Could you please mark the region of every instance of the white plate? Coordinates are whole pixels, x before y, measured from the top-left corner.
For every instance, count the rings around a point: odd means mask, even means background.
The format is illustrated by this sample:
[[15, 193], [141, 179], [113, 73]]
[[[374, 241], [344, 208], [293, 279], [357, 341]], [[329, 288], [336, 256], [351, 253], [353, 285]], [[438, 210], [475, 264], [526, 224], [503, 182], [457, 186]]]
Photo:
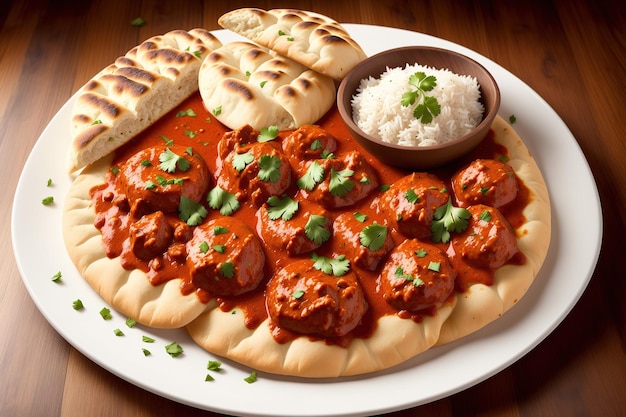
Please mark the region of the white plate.
[[[500, 319], [471, 335], [448, 345], [433, 349], [391, 370], [361, 377], [318, 380], [309, 380], [260, 374], [257, 383], [249, 384], [243, 380], [253, 370], [211, 355], [195, 345], [184, 330], [162, 331], [142, 327], [126, 328], [125, 318], [113, 311], [113, 319], [106, 322], [98, 312], [105, 304], [80, 276], [66, 254], [61, 233], [61, 208], [70, 183], [64, 164], [72, 99], [63, 106], [44, 131], [30, 154], [17, 187], [12, 216], [12, 237], [17, 264], [30, 295], [50, 324], [72, 345], [96, 363], [124, 379], [153, 393], [199, 408], [228, 414], [273, 416], [368, 415], [403, 409], [437, 400], [479, 383], [513, 363], [542, 341], [566, 316], [584, 291], [596, 264], [601, 242], [601, 210], [596, 186], [588, 165], [575, 139], [556, 113], [532, 89], [506, 70], [481, 55], [453, 43], [422, 34], [392, 28], [347, 24], [346, 28], [370, 55], [392, 47], [423, 44], [452, 49], [470, 56], [488, 68], [499, 83], [502, 95], [501, 115], [506, 119], [513, 113], [517, 118], [515, 128], [537, 160], [548, 184], [553, 210], [553, 237], [546, 262], [525, 297]], [[222, 359], [224, 370], [220, 373], [211, 372], [216, 381], [205, 382], [208, 359]], [[165, 352], [164, 345], [176, 340], [185, 349], [182, 356], [173, 359]], [[223, 43], [239, 38], [230, 32], [215, 31]], [[79, 297], [83, 302], [86, 310], [74, 311], [71, 303]], [[41, 205], [41, 199], [49, 195], [56, 197], [52, 206]], [[60, 270], [63, 283], [53, 283], [50, 278]], [[142, 342], [142, 334], [157, 339], [152, 345]], [[114, 336], [114, 328], [123, 329], [125, 337]], [[150, 349], [152, 356], [144, 357], [142, 348]], [[584, 227], [567, 227], [580, 223], [584, 218]], [[47, 187], [48, 177], [54, 185]]]

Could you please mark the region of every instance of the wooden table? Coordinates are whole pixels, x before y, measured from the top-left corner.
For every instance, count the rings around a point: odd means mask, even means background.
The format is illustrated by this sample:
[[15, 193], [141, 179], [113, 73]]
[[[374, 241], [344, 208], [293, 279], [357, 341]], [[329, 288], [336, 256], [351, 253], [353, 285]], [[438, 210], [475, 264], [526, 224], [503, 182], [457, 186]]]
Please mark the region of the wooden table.
[[[519, 361], [480, 384], [439, 401], [391, 415], [505, 416], [618, 416], [626, 411], [626, 266], [623, 240], [626, 235], [626, 127], [626, 9], [622, 1], [546, 0], [482, 2], [478, 1], [314, 1], [302, 2], [301, 8], [318, 11], [339, 21], [397, 27], [429, 34], [464, 45], [495, 61], [522, 79], [549, 103], [570, 128], [591, 165], [600, 192], [604, 218], [604, 240], [599, 262], [585, 294], [559, 327], [538, 346]], [[95, 73], [131, 47], [148, 37], [174, 29], [206, 28], [218, 29], [217, 18], [228, 10], [249, 5], [238, 0], [226, 2], [178, 1], [174, 2], [101, 0], [82, 1], [4, 1], [0, 6], [0, 203], [0, 252], [7, 254], [0, 265], [0, 416], [119, 416], [214, 415], [148, 393], [102, 369], [65, 342], [44, 319], [25, 290], [12, 254], [10, 217], [14, 191], [26, 158], [47, 123], [64, 102]], [[284, 7], [288, 2], [260, 1], [256, 5], [265, 8]], [[147, 25], [136, 28], [129, 23], [140, 15]], [[584, 227], [584, 218], [578, 223], [563, 227]]]

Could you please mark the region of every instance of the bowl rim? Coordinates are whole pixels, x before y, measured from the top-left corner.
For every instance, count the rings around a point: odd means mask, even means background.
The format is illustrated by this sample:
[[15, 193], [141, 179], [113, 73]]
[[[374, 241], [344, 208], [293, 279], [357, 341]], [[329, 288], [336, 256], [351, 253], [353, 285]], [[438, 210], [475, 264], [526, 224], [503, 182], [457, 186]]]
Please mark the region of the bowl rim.
[[[349, 129], [354, 131], [367, 140], [376, 144], [394, 149], [403, 150], [435, 151], [441, 149], [446, 148], [465, 141], [476, 131], [484, 129], [486, 124], [488, 129], [498, 112], [501, 102], [501, 94], [499, 86], [497, 82], [489, 70], [479, 62], [461, 53], [443, 48], [428, 46], [416, 46], [406, 46], [385, 50], [368, 57], [350, 70], [342, 80], [337, 91], [337, 108], [344, 122], [348, 124]], [[486, 116], [486, 107], [481, 122], [468, 133], [453, 140], [441, 144], [422, 146], [412, 146], [390, 143], [377, 138], [363, 131], [354, 121], [352, 114], [352, 107], [351, 102], [356, 89], [350, 96], [349, 105], [347, 109], [343, 104], [348, 81], [361, 66], [381, 56], [399, 53], [412, 50], [426, 50], [444, 53], [455, 56], [469, 62], [484, 72], [493, 85], [495, 90], [494, 101], [492, 105], [494, 111]], [[482, 88], [482, 84], [479, 84], [479, 88]], [[481, 102], [482, 100], [482, 90], [481, 92]], [[387, 65], [386, 68], [392, 68]]]

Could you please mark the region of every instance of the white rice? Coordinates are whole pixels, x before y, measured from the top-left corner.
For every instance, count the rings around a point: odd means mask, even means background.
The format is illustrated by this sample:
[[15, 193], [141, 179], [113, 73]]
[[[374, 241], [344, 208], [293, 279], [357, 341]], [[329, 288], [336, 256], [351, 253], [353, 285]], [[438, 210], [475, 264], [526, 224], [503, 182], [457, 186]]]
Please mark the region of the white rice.
[[[377, 79], [372, 77], [362, 80], [356, 94], [352, 98], [353, 120], [363, 131], [386, 142], [408, 146], [429, 146], [454, 140], [470, 131], [480, 123], [484, 109], [480, 99], [479, 85], [474, 77], [456, 74], [446, 69], [438, 69], [415, 64], [404, 67], [389, 68]], [[417, 71], [423, 71], [427, 76], [434, 75], [436, 79], [436, 86], [426, 94], [437, 99], [441, 107], [441, 113], [426, 125], [412, 115], [417, 103], [406, 107], [401, 105], [401, 97], [406, 92], [415, 90], [408, 82], [409, 77]]]

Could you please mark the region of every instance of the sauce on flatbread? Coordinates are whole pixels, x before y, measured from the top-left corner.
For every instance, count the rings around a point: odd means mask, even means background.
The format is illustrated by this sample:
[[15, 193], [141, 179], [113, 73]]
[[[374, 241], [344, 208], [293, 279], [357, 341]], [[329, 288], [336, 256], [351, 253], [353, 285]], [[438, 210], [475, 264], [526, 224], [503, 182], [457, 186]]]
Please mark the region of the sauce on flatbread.
[[[350, 262], [350, 274], [358, 275], [358, 286], [365, 304], [358, 302], [360, 320], [337, 320], [345, 331], [338, 332], [323, 322], [337, 318], [328, 312], [308, 321], [286, 314], [287, 320], [296, 324], [283, 326], [272, 323], [272, 334], [277, 342], [285, 342], [304, 334], [346, 347], [353, 338], [365, 338], [372, 334], [379, 317], [393, 314], [419, 322], [427, 315], [437, 314], [437, 307], [448, 300], [455, 291], [463, 291], [472, 283], [493, 284], [494, 269], [505, 263], [524, 264], [525, 258], [516, 248], [515, 230], [524, 223], [523, 210], [529, 202], [529, 192], [521, 181], [515, 176], [516, 196], [497, 209], [486, 206], [470, 222], [471, 226], [448, 243], [433, 243], [422, 223], [424, 214], [445, 203], [455, 186], [451, 177], [477, 159], [502, 162], [508, 155], [507, 149], [494, 141], [493, 132], [469, 155], [454, 164], [418, 176], [428, 178], [423, 196], [432, 202], [420, 212], [399, 208], [385, 199], [387, 190], [394, 190], [400, 196], [420, 187], [422, 179], [406, 180], [415, 174], [385, 165], [371, 156], [352, 139], [334, 108], [313, 127], [279, 133], [278, 139], [258, 145], [258, 133], [244, 127], [233, 134], [204, 109], [200, 95], [196, 94], [117, 151], [105, 183], [90, 190], [97, 217], [95, 225], [102, 233], [107, 256], [120, 258], [124, 268], [142, 270], [154, 286], [179, 277], [182, 294], [195, 293], [203, 303], [215, 298], [223, 311], [243, 310], [247, 327], [253, 329], [268, 317], [268, 310], [278, 315], [279, 305], [266, 306], [265, 289], [271, 279], [286, 267], [300, 268], [303, 275], [313, 263], [312, 256], [332, 259], [343, 254]], [[451, 266], [444, 265], [448, 279], [439, 283], [426, 277], [420, 278], [395, 268], [386, 271], [388, 284], [381, 285], [381, 275], [391, 254], [418, 245], [420, 241], [448, 256]], [[351, 172], [352, 185], [342, 196], [332, 195], [319, 182], [310, 190], [299, 187], [296, 180], [305, 176], [314, 160], [327, 172]], [[148, 183], [167, 190], [168, 206], [157, 216], [148, 208], [161, 205], [128, 201], [128, 183]], [[155, 181], [140, 173], [148, 166], [153, 169], [163, 162], [160, 157], [168, 149], [194, 167], [184, 171], [168, 160], [191, 187], [185, 188], [168, 174]], [[172, 207], [170, 198], [177, 193], [202, 204], [207, 214], [200, 226], [189, 226]], [[219, 224], [223, 217], [218, 210], [211, 209], [204, 198], [207, 190], [217, 186], [237, 196], [240, 207]], [[300, 200], [300, 205], [291, 222], [269, 219], [267, 200], [270, 196]], [[493, 230], [508, 235], [494, 246], [507, 253], [499, 263], [481, 264], [479, 240], [488, 241]], [[371, 224], [386, 225], [388, 234], [380, 248], [367, 251], [360, 243], [360, 228]], [[314, 243], [302, 230], [312, 215], [333, 236], [327, 241]], [[476, 226], [485, 210], [502, 221], [496, 229]], [[228, 240], [219, 240], [215, 226], [203, 226], [213, 222], [227, 230], [242, 230]], [[486, 172], [485, 180], [492, 185], [482, 187], [485, 195], [498, 188], [499, 178]], [[277, 181], [258, 181], [259, 171], [271, 178], [272, 167], [279, 171]], [[137, 158], [137, 154], [148, 149], [161, 149], [149, 158]], [[469, 258], [459, 255], [470, 239], [473, 243]], [[125, 169], [132, 158], [136, 158], [136, 175]], [[264, 155], [267, 166], [254, 168], [250, 160], [258, 161]], [[262, 244], [242, 243], [249, 232]], [[416, 294], [420, 284], [433, 286], [427, 294]], [[380, 296], [386, 286], [394, 286], [393, 295]], [[204, 252], [215, 256], [200, 267]], [[188, 256], [191, 241], [197, 249], [193, 257]], [[231, 251], [239, 253], [232, 261], [224, 257]], [[211, 278], [221, 283], [217, 286], [206, 284]], [[322, 278], [310, 285], [327, 285]], [[308, 288], [293, 288], [297, 295]], [[394, 256], [405, 257], [411, 250]], [[212, 175], [205, 179], [204, 169]], [[205, 275], [200, 280], [197, 269]]]

